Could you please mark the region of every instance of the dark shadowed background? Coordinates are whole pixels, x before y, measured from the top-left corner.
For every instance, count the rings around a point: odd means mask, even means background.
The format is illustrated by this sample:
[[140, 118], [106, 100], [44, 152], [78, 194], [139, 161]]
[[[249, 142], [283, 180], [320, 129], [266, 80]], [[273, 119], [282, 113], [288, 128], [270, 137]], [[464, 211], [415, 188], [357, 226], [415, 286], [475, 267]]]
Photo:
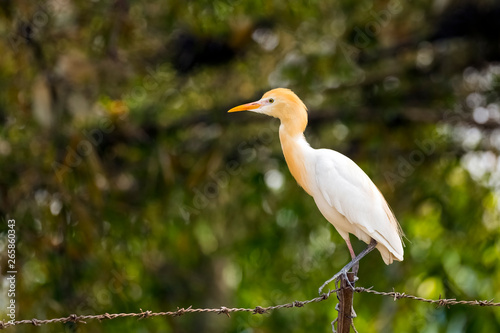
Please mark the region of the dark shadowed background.
[[[312, 146], [334, 149], [352, 158], [374, 181], [387, 198], [406, 233], [405, 261], [386, 266], [376, 251], [361, 262], [359, 285], [385, 291], [395, 290], [428, 298], [500, 299], [500, 156], [500, 4], [495, 1], [428, 0], [352, 1], [152, 1], [9, 0], [0, 2], [0, 254], [2, 275], [7, 274], [8, 219], [16, 219], [16, 319], [49, 318], [80, 314], [175, 310], [179, 307], [256, 307], [314, 298], [320, 284], [340, 269], [351, 257], [342, 239], [290, 175], [281, 152], [277, 120], [254, 114], [226, 114], [229, 107], [259, 99], [264, 91], [277, 87], [289, 87], [308, 105], [310, 120], [306, 135]], [[232, 315], [196, 314], [174, 318], [128, 319], [9, 328], [17, 332], [326, 332], [336, 315], [334, 297], [327, 301], [296, 309], [281, 310], [262, 316], [245, 313]], [[354, 305], [358, 316], [354, 321], [359, 332], [500, 332], [500, 311], [496, 308], [454, 306], [449, 308], [367, 294], [355, 294]], [[0, 292], [0, 312], [7, 321], [8, 283], [3, 277]], [[353, 239], [356, 252], [366, 245]]]

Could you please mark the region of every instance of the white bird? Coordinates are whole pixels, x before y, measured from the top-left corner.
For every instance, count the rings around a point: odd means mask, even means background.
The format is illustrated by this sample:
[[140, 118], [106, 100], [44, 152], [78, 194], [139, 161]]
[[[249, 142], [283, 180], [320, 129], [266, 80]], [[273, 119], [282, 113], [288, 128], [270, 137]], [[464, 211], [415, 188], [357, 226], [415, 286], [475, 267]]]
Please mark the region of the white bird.
[[[314, 200], [322, 214], [336, 229], [348, 246], [352, 259], [341, 271], [323, 284], [319, 290], [319, 294], [326, 285], [354, 267], [354, 272], [357, 273], [360, 259], [375, 248], [377, 248], [386, 264], [391, 264], [394, 260], [403, 261], [402, 231], [397, 220], [380, 191], [362, 169], [353, 161], [341, 153], [327, 149], [315, 149], [310, 147], [303, 134], [308, 122], [307, 108], [294, 92], [288, 89], [278, 88], [266, 92], [260, 100], [232, 108], [229, 112], [234, 112], [246, 110], [271, 116], [280, 119], [279, 136], [285, 159], [291, 173], [298, 183]], [[356, 257], [349, 239], [349, 233], [370, 245]]]

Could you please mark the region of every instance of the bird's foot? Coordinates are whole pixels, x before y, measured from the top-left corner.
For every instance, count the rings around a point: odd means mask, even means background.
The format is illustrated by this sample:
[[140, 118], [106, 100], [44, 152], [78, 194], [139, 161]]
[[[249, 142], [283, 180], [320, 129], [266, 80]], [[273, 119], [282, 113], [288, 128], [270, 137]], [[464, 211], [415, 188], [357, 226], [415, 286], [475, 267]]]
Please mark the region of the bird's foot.
[[[319, 289], [319, 295], [321, 295], [323, 290], [326, 286], [327, 285], [333, 281], [337, 283], [342, 275], [347, 282], [350, 287], [354, 290], [354, 286], [353, 282], [350, 281], [347, 275], [349, 268], [344, 267], [336, 274], [331, 278], [323, 283], [323, 284]], [[354, 278], [354, 282], [355, 282], [359, 279], [356, 275]]]
[[322, 292], [322, 291], [326, 286], [327, 285], [333, 281], [337, 281], [339, 279], [340, 275], [344, 273], [346, 276], [347, 272], [343, 271], [345, 270], [343, 269], [340, 271], [331, 278], [323, 283], [321, 287], [319, 289], [319, 293], [321, 296]]
[[359, 279], [356, 274], [358, 270], [356, 270], [354, 278], [354, 281], [351, 282], [348, 277], [347, 274], [349, 271], [349, 266], [348, 268], [347, 266], [343, 268], [331, 278], [323, 283], [321, 287], [319, 289], [319, 295], [321, 295], [323, 290], [327, 285], [333, 281], [335, 281], [335, 282], [337, 286], [337, 282], [339, 282], [341, 276], [343, 276], [348, 285], [354, 290], [355, 286], [354, 285], [355, 282], [359, 280]]

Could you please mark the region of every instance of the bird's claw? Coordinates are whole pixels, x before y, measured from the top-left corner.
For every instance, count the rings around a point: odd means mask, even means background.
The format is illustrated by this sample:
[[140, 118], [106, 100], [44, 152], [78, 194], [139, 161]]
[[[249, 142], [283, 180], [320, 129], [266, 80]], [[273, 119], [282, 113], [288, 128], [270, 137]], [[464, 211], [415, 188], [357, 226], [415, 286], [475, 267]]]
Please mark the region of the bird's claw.
[[340, 271], [331, 278], [323, 283], [323, 284], [319, 289], [319, 294], [321, 295], [324, 288], [324, 287], [333, 281], [337, 281], [339, 278], [341, 274], [345, 274], [345, 276], [347, 276], [347, 272], [343, 271], [345, 270], [343, 269]]
[[355, 288], [355, 286], [354, 285], [357, 280], [359, 280], [359, 279], [355, 274], [353, 280], [354, 281], [350, 281], [350, 280], [347, 275], [347, 271], [346, 273], [345, 271], [343, 275], [345, 280], [351, 289], [354, 290]]
[[337, 282], [336, 283], [340, 280], [340, 276], [343, 276], [348, 285], [354, 290], [355, 287], [354, 284], [359, 278], [356, 276], [354, 276], [354, 280], [352, 283], [349, 279], [347, 275], [348, 271], [344, 268], [343, 268], [336, 274], [331, 278], [323, 283], [323, 284], [319, 289], [319, 295], [321, 295], [322, 291], [325, 287], [327, 285], [333, 281]]

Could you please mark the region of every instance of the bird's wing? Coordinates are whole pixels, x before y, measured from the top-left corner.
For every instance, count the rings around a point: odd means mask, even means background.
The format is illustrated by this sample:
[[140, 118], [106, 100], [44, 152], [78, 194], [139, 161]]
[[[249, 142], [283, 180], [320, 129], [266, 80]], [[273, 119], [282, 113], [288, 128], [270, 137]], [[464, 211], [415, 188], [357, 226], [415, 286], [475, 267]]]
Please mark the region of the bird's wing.
[[349, 222], [369, 235], [384, 246], [400, 261], [403, 257], [403, 250], [401, 240], [401, 230], [397, 221], [383, 196], [371, 180], [359, 166], [346, 156], [331, 150], [321, 149], [317, 151], [316, 167], [316, 180], [319, 191], [328, 204], [346, 218]]

